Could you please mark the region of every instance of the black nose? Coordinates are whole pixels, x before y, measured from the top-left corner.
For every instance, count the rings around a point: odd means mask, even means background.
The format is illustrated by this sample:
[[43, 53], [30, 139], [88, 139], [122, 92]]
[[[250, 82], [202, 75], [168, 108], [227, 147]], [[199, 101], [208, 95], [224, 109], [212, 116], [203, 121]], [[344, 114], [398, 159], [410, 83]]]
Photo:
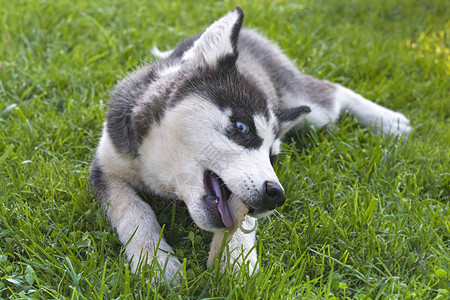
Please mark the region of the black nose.
[[283, 205], [285, 201], [285, 194], [282, 188], [279, 184], [270, 181], [266, 181], [264, 184], [264, 190], [265, 192], [263, 196], [263, 207], [269, 210], [272, 210], [279, 206]]

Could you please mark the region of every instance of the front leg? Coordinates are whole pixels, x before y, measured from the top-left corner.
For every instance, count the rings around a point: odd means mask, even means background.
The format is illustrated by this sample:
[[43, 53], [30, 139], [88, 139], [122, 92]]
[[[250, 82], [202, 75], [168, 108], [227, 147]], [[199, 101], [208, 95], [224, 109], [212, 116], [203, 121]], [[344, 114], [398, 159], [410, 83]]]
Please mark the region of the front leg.
[[[210, 267], [213, 265], [216, 255], [221, 255], [221, 271], [224, 272], [228, 263], [232, 265], [234, 270], [237, 271], [243, 267], [244, 265], [248, 263], [249, 273], [251, 274], [259, 269], [259, 265], [257, 263], [257, 254], [255, 246], [256, 241], [255, 236], [257, 223], [257, 219], [246, 215], [244, 220], [239, 228], [220, 230], [222, 231], [215, 232], [211, 244], [211, 248], [208, 260], [207, 266]], [[223, 245], [225, 244], [224, 251], [220, 254]], [[242, 232], [242, 228], [247, 232]], [[228, 241], [224, 241], [225, 237]]]
[[[105, 176], [94, 164], [90, 179], [96, 193], [96, 197], [101, 196], [101, 201], [112, 226], [116, 228], [120, 240], [126, 247], [126, 254], [131, 263], [131, 270], [134, 274], [142, 264], [151, 264], [155, 257], [167, 280], [178, 282], [177, 274], [180, 270], [181, 264], [177, 258], [173, 255], [173, 251], [161, 235], [161, 228], [151, 207], [140, 198], [132, 187], [122, 180], [117, 178]], [[161, 280], [161, 275], [158, 271], [158, 278], [155, 278], [151, 281], [156, 282]]]

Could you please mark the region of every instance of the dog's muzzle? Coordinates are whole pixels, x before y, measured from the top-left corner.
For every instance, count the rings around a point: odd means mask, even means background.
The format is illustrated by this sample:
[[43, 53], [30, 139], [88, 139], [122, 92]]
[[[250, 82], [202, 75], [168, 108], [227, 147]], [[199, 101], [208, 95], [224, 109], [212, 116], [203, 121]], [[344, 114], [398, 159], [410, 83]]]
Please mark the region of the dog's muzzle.
[[[204, 173], [204, 181], [205, 195], [203, 196], [203, 200], [211, 214], [210, 215], [215, 227], [220, 228], [233, 226], [235, 221], [232, 216], [233, 212], [232, 213], [227, 205], [232, 194], [220, 176], [210, 170], [206, 170]], [[250, 215], [258, 218], [266, 215], [276, 208], [284, 204], [286, 197], [283, 189], [278, 183], [270, 181], [265, 181], [261, 190], [259, 198], [256, 202], [249, 203], [243, 200], [248, 209]]]

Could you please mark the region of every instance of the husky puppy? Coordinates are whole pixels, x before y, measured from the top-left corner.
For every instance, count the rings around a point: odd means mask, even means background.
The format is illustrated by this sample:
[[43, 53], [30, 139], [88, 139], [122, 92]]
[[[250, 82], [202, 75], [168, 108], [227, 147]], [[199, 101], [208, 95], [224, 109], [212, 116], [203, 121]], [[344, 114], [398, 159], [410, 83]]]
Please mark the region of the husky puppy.
[[299, 72], [291, 61], [274, 45], [254, 31], [241, 28], [244, 16], [241, 8], [237, 7], [199, 34], [184, 41], [173, 50], [165, 52], [153, 51], [161, 59], [136, 71], [117, 84], [112, 93], [100, 143], [91, 166], [90, 183], [125, 248], [134, 273], [142, 263], [151, 263], [154, 258], [163, 267], [160, 275], [169, 280], [177, 278], [181, 264], [161, 234], [161, 228], [152, 209], [139, 195], [140, 191], [172, 200], [179, 199], [184, 201], [193, 220], [202, 229], [215, 232], [209, 264], [213, 262], [226, 230], [230, 231], [227, 245], [231, 252], [221, 258], [223, 266], [227, 257], [238, 268], [246, 263], [251, 272], [258, 268], [255, 246], [255, 232], [256, 220], [267, 215], [285, 202], [285, 193], [272, 166], [280, 150], [280, 139], [292, 127], [301, 128], [306, 122], [318, 128], [336, 122], [346, 110], [364, 126], [369, 126], [381, 134], [404, 135], [411, 130], [408, 119], [403, 115], [378, 105], [337, 84], [312, 78]]

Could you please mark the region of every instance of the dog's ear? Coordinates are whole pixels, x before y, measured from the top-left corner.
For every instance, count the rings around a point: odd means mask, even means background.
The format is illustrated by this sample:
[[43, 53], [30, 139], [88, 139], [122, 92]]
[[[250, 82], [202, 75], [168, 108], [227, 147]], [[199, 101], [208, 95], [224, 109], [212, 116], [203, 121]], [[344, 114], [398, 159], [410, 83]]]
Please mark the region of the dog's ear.
[[242, 10], [240, 7], [236, 7], [230, 12], [215, 22], [196, 40], [191, 48], [184, 53], [183, 58], [183, 62], [190, 65], [196, 66], [213, 68], [220, 64], [229, 65], [234, 65], [238, 56], [237, 45], [239, 33], [242, 25], [244, 15]]
[[293, 127], [297, 122], [301, 120], [301, 117], [311, 112], [311, 108], [308, 106], [298, 106], [300, 107], [296, 107], [285, 109], [283, 109], [275, 111], [276, 116], [278, 119], [281, 127], [281, 131], [282, 135], [283, 135]]

